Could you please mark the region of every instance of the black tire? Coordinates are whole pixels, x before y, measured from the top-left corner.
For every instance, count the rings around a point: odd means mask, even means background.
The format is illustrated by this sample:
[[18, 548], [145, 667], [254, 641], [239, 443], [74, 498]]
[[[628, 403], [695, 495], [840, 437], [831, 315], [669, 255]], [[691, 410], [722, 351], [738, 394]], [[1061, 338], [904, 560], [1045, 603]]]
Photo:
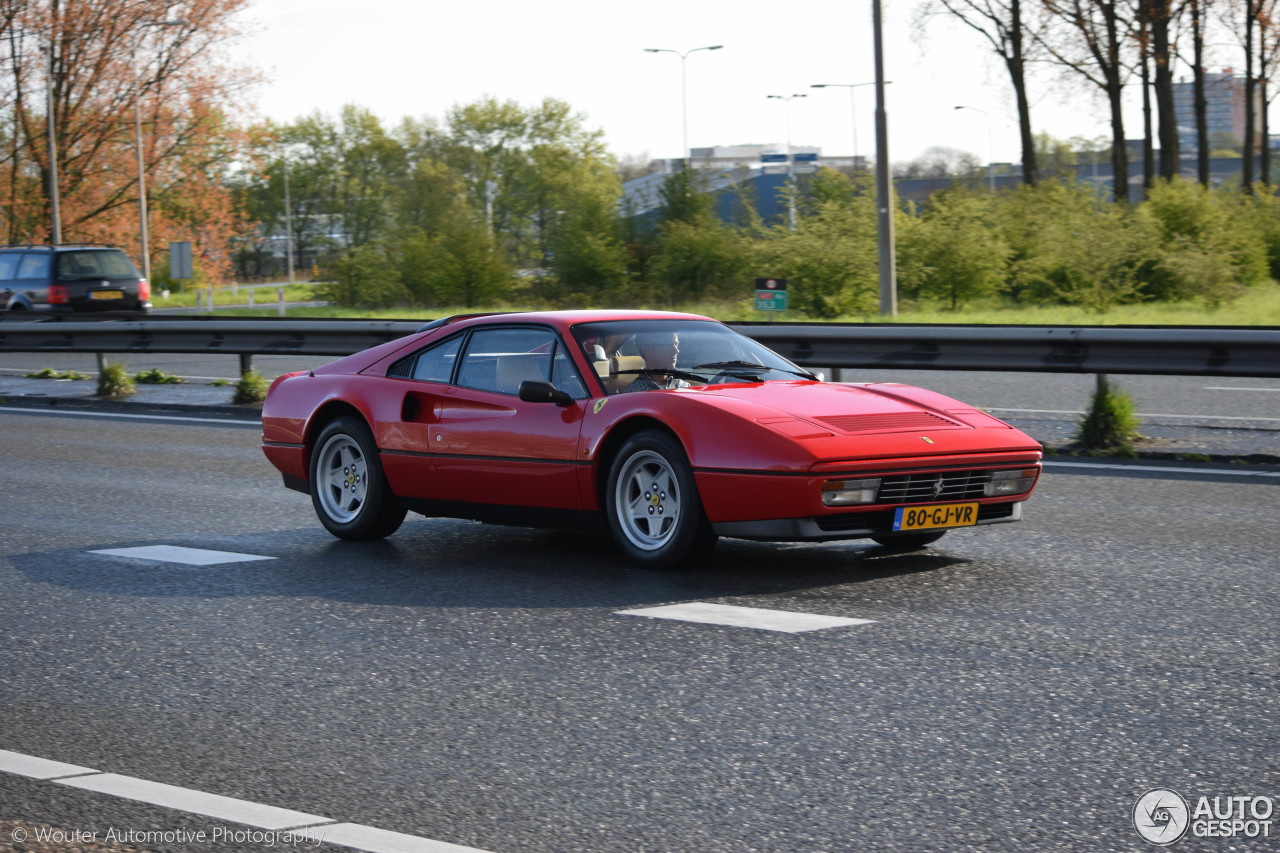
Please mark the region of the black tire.
[[313, 507], [322, 524], [335, 536], [349, 540], [371, 540], [384, 538], [397, 531], [408, 511], [391, 493], [381, 466], [378, 451], [370, 431], [361, 419], [345, 415], [332, 421], [322, 429], [313, 446], [309, 472]]
[[676, 439], [664, 432], [648, 430], [633, 435], [621, 447], [611, 466], [605, 492], [605, 501], [608, 524], [618, 547], [631, 559], [650, 569], [669, 569], [678, 567], [695, 552], [706, 552], [716, 541], [705, 519], [691, 469], [682, 447]]
[[875, 542], [885, 547], [897, 550], [914, 550], [925, 547], [941, 539], [947, 531], [944, 530], [926, 533], [887, 534], [871, 537]]

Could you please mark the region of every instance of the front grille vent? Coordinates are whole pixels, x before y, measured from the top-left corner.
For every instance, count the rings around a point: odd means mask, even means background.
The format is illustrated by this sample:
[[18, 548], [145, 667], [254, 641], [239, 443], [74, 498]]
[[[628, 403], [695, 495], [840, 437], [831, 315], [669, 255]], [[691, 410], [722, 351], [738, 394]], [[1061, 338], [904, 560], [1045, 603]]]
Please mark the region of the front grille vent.
[[846, 434], [903, 430], [929, 430], [963, 428], [963, 425], [949, 419], [927, 412], [899, 412], [876, 414], [834, 416], [815, 419]]
[[920, 473], [883, 477], [878, 496], [877, 503], [915, 503], [962, 500], [982, 497], [987, 483], [991, 481], [991, 472], [987, 470], [972, 470], [968, 471], [950, 471], [938, 473]]

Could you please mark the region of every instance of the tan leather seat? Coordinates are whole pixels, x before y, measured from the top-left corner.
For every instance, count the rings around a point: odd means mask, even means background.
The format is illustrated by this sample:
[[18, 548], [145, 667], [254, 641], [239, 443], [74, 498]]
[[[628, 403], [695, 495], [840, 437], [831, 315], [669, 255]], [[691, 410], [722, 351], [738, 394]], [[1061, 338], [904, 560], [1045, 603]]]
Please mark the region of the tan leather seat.
[[637, 371], [645, 368], [645, 362], [642, 356], [630, 356], [614, 355], [609, 360], [609, 378], [605, 381], [611, 392], [617, 392], [623, 390], [641, 374], [632, 372], [628, 373], [622, 371]]
[[534, 355], [504, 355], [497, 358], [497, 390], [502, 393], [517, 394], [521, 383], [526, 380], [546, 381], [547, 377], [541, 366], [545, 361], [540, 362]]

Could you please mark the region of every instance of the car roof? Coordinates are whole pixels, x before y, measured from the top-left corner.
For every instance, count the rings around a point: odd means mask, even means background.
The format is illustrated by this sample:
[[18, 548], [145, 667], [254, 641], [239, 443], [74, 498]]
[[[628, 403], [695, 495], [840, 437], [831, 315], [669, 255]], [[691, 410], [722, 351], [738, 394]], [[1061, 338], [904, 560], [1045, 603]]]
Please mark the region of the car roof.
[[420, 331], [446, 326], [456, 328], [487, 324], [512, 324], [531, 323], [551, 325], [563, 330], [579, 324], [601, 322], [639, 320], [690, 320], [710, 322], [719, 322], [705, 316], [676, 312], [644, 310], [595, 309], [522, 312], [494, 314], [478, 314], [444, 318], [425, 325]]

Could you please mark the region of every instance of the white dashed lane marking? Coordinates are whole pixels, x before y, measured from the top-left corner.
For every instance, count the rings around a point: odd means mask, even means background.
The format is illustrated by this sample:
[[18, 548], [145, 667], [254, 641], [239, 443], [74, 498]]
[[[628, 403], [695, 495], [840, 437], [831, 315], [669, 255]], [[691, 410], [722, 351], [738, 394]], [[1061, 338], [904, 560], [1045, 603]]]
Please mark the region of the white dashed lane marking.
[[479, 849], [352, 823], [338, 823], [330, 818], [200, 791], [96, 770], [0, 749], [0, 771], [29, 778], [272, 831], [295, 831], [308, 839], [372, 853], [489, 853]]
[[275, 557], [165, 545], [157, 545], [126, 548], [94, 550], [88, 553], [133, 558], [161, 562], [168, 562], [194, 566], [205, 566], [229, 563], [277, 559]]
[[631, 615], [734, 627], [741, 627], [791, 633], [798, 633], [833, 628], [872, 624], [875, 620], [849, 618], [805, 613], [697, 602], [690, 603], [617, 611], [618, 615]]

